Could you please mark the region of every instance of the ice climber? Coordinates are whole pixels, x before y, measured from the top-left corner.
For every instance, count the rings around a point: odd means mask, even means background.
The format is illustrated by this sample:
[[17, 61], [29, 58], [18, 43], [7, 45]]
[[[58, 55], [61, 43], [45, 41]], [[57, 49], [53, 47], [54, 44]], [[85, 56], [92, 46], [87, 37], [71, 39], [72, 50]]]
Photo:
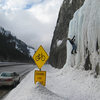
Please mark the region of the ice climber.
[[72, 39], [68, 38], [66, 39], [69, 40], [70, 44], [71, 42], [72, 48], [71, 54], [77, 53], [76, 48], [77, 50], [77, 47], [75, 43], [75, 37], [74, 35]]

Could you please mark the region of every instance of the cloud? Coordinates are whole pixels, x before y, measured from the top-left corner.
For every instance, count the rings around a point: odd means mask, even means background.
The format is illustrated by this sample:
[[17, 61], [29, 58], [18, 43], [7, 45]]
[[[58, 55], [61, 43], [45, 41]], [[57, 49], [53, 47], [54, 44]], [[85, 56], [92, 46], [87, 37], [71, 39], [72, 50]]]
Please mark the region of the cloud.
[[29, 9], [34, 5], [36, 5], [41, 3], [45, 1], [46, 0], [1, 0], [0, 4], [3, 10], [10, 11], [12, 11], [20, 9]]
[[56, 23], [57, 17], [61, 4], [63, 0], [4, 0], [4, 2], [0, 2], [0, 26], [2, 26], [6, 29], [11, 31], [13, 35], [15, 35], [20, 39], [27, 43], [27, 44], [32, 46], [36, 48], [36, 49], [40, 46], [38, 45], [43, 45], [45, 49], [49, 52], [51, 40], [52, 40], [53, 33]]
[[44, 2], [46, 0], [33, 0], [35, 1], [31, 0], [29, 1], [28, 1], [24, 9], [30, 9], [32, 6], [40, 4]]

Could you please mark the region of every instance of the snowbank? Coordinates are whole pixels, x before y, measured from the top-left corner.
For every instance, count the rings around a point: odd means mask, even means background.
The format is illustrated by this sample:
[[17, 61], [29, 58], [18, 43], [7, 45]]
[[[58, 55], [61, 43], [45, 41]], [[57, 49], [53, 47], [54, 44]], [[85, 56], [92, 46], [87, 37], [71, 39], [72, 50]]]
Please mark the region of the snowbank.
[[52, 68], [50, 65], [46, 65], [41, 69], [47, 71], [47, 78], [46, 85], [45, 87], [40, 84], [34, 84], [34, 71], [30, 72], [26, 77], [26, 78], [22, 80], [22, 81], [16, 88], [12, 90], [4, 100], [100, 100], [100, 78], [96, 79], [95, 79], [92, 74], [91, 76], [89, 71], [88, 73], [85, 71], [79, 70], [69, 67], [66, 68], [68, 69], [64, 71], [64, 69], [60, 70]]
[[[47, 87], [45, 87], [38, 83], [35, 85], [34, 82], [34, 71], [30, 72], [26, 77], [26, 78], [22, 80], [22, 81], [16, 88], [12, 90], [4, 100], [65, 100], [64, 98], [60, 96], [48, 89], [48, 85]], [[54, 72], [55, 71], [57, 70], [52, 69], [51, 66], [47, 65], [44, 67], [49, 67], [44, 69], [47, 71], [47, 78], [48, 76], [47, 80], [47, 84], [48, 82], [49, 77], [51, 77], [50, 73]], [[37, 68], [34, 70], [38, 70]], [[49, 85], [51, 83], [50, 81]]]
[[91, 71], [95, 71], [97, 64], [98, 62], [99, 64], [99, 68], [100, 66], [100, 0], [85, 0], [85, 2], [83, 6], [78, 10], [76, 12], [74, 15], [74, 16], [70, 23], [69, 30], [69, 36], [67, 37], [72, 38], [75, 34], [76, 39], [77, 49], [77, 53], [76, 55], [72, 55], [71, 52], [72, 48], [70, 43], [68, 41], [67, 44], [67, 62], [66, 60], [67, 64], [66, 63], [65, 67], [67, 66], [71, 66], [71, 67], [75, 66], [79, 68], [80, 67], [87, 69], [85, 70], [94, 69]]

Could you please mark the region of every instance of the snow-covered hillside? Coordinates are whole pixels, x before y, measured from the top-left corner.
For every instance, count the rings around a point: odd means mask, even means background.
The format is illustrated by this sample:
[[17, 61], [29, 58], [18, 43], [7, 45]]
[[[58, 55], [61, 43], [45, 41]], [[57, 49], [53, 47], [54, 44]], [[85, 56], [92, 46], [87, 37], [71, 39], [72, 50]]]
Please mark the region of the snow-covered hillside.
[[34, 55], [34, 48], [31, 47], [27, 45], [27, 44], [20, 40], [15, 36], [13, 36], [11, 32], [6, 30], [2, 27], [0, 27], [0, 61], [23, 61], [21, 60], [26, 61], [24, 60], [28, 61], [28, 59], [31, 59], [33, 61], [31, 57], [32, 57], [32, 52]]
[[34, 53], [35, 53], [35, 49], [32, 47], [28, 46], [28, 49], [31, 57], [33, 57]]
[[97, 65], [98, 63], [100, 68], [100, 0], [85, 0], [85, 2], [83, 6], [78, 10], [76, 12], [74, 15], [74, 16], [70, 23], [69, 29], [69, 33], [68, 37], [71, 38], [75, 35], [76, 39], [77, 50], [77, 54], [76, 55], [72, 55], [71, 52], [72, 48], [70, 43], [68, 41], [67, 44], [67, 65], [66, 63], [65, 67], [69, 66], [73, 67], [74, 66], [79, 68], [81, 66], [87, 70], [92, 69], [92, 71], [98, 70], [100, 69], [96, 67], [98, 67]]

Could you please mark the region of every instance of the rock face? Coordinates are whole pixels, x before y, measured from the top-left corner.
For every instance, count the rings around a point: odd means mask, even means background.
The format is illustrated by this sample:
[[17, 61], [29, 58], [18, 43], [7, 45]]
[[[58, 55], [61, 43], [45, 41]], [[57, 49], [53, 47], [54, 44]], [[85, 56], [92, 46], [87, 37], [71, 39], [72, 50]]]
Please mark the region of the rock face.
[[[56, 26], [54, 31], [54, 35], [52, 41], [50, 51], [50, 57], [49, 61], [52, 66], [58, 68], [62, 68], [66, 62], [66, 54], [67, 56], [66, 52], [67, 48], [66, 50], [66, 42], [64, 38], [68, 36], [68, 33], [69, 23], [73, 16], [73, 15], [77, 9], [79, 9], [83, 4], [85, 0], [64, 0], [60, 10]], [[62, 42], [59, 47], [58, 45], [57, 47], [57, 43], [60, 39]]]

